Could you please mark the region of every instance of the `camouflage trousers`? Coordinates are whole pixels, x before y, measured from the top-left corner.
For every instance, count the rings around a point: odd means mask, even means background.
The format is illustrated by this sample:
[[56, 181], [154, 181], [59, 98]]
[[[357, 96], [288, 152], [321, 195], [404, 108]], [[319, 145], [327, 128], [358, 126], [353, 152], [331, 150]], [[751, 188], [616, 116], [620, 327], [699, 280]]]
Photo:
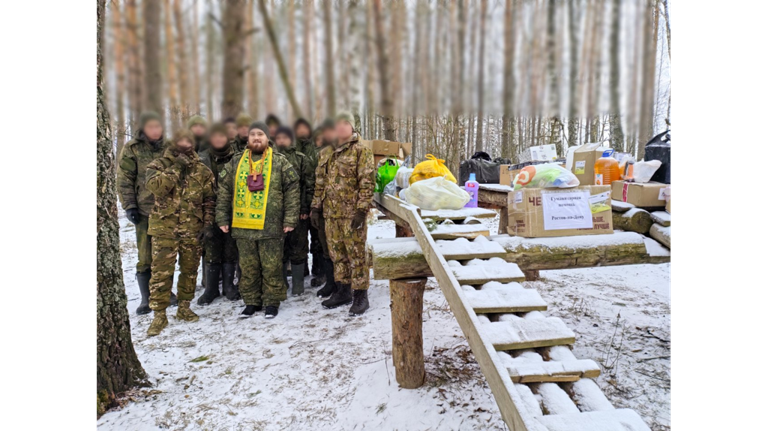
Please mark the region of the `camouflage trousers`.
[[194, 296], [199, 263], [201, 257], [202, 249], [196, 239], [176, 239], [153, 237], [152, 242], [152, 272], [150, 280], [150, 298], [149, 305], [152, 310], [163, 310], [167, 308], [170, 302], [170, 296], [173, 283], [176, 263], [178, 257], [180, 272], [177, 288], [177, 297], [179, 301], [186, 300], [192, 300]]
[[140, 214], [140, 222], [135, 225], [136, 235], [136, 241], [138, 252], [138, 261], [136, 266], [137, 272], [145, 272], [151, 269], [152, 259], [152, 237], [148, 235], [148, 225], [149, 217]]
[[220, 229], [216, 228], [215, 234], [213, 238], [205, 241], [204, 250], [204, 261], [208, 264], [236, 263], [238, 259], [238, 251], [236, 241], [231, 237], [231, 232], [227, 233], [222, 232]]
[[239, 285], [240, 292], [245, 304], [250, 305], [279, 306], [281, 301], [287, 299], [287, 287], [284, 283], [282, 272], [282, 261], [284, 237], [255, 240], [238, 238], [236, 241], [239, 254], [239, 261], [242, 273]]
[[309, 220], [300, 220], [294, 230], [285, 235], [283, 258], [284, 263], [289, 261], [293, 264], [299, 264], [307, 262], [308, 248], [308, 232]]
[[367, 290], [369, 286], [369, 270], [366, 251], [367, 225], [357, 231], [351, 228], [352, 218], [326, 218], [325, 223], [325, 230], [329, 249], [334, 268], [334, 276], [336, 283], [345, 284], [351, 284], [353, 290]]

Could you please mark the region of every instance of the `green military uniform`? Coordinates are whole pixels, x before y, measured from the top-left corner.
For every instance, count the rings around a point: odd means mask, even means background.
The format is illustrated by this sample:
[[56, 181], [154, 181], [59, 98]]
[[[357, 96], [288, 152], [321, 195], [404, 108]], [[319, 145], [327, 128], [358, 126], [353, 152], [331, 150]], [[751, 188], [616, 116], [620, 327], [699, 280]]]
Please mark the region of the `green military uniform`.
[[176, 262], [178, 256], [180, 271], [178, 286], [178, 301], [190, 301], [194, 296], [198, 267], [202, 251], [198, 236], [205, 226], [213, 225], [214, 220], [215, 192], [212, 172], [194, 154], [190, 157], [191, 163], [185, 167], [176, 162], [176, 150], [170, 148], [165, 151], [163, 157], [151, 162], [147, 168], [146, 188], [155, 196], [155, 205], [150, 215], [149, 226], [149, 234], [153, 237], [152, 252], [153, 256], [150, 286], [150, 309], [155, 310], [165, 310], [169, 304], [171, 290]]
[[[299, 175], [300, 179], [300, 214], [304, 214], [308, 215], [310, 211], [310, 206], [314, 193], [314, 170], [310, 162], [309, 158], [298, 150], [294, 142], [289, 148], [278, 148], [278, 152], [286, 157], [290, 163]], [[286, 235], [284, 248], [283, 262], [289, 261], [293, 264], [305, 263], [309, 252], [308, 233], [309, 220], [302, 220], [300, 219], [294, 230], [290, 232]]]
[[[269, 179], [267, 202], [265, 208], [263, 229], [233, 227], [236, 188], [238, 201], [244, 201], [247, 193], [251, 193], [250, 199], [260, 200], [264, 192], [251, 192], [241, 187], [247, 180], [237, 172], [242, 157], [251, 157], [250, 151], [234, 157], [219, 171], [216, 212], [216, 222], [218, 226], [229, 226], [237, 245], [242, 275], [239, 285], [240, 293], [246, 305], [263, 306], [277, 306], [287, 297], [282, 275], [282, 261], [284, 234], [283, 227], [296, 227], [299, 221], [300, 199], [300, 178], [286, 157], [273, 151]], [[251, 158], [255, 163], [262, 158], [258, 154]]]
[[311, 208], [322, 209], [329, 252], [333, 261], [336, 284], [351, 284], [352, 290], [367, 290], [369, 285], [369, 270], [366, 257], [365, 245], [367, 234], [365, 226], [358, 230], [351, 229], [352, 220], [356, 213], [367, 212], [371, 206], [375, 180], [373, 156], [372, 151], [361, 144], [358, 136], [355, 132], [347, 141], [342, 143], [331, 151], [322, 150], [316, 174], [315, 194]]
[[[208, 264], [236, 263], [238, 258], [238, 253], [236, 243], [232, 237], [231, 232], [225, 233], [218, 229], [214, 230], [214, 237], [205, 241], [204, 250], [204, 260]], [[226, 164], [230, 162], [235, 154], [234, 149], [229, 145], [223, 150], [217, 150], [211, 147], [200, 154], [200, 160], [204, 164], [212, 171], [214, 178], [214, 189], [218, 191], [218, 177], [220, 172]]]
[[140, 216], [140, 221], [136, 225], [136, 237], [138, 252], [138, 261], [136, 267], [137, 273], [142, 273], [150, 270], [152, 261], [152, 247], [151, 238], [148, 234], [149, 215], [152, 210], [155, 200], [153, 195], [146, 187], [146, 171], [149, 164], [162, 156], [169, 143], [162, 138], [152, 143], [141, 130], [137, 137], [125, 144], [120, 154], [117, 172], [117, 188], [122, 206], [124, 210], [138, 209]]
[[248, 142], [248, 138], [242, 138], [238, 135], [237, 137], [229, 142], [230, 146], [234, 149], [234, 153], [236, 154], [241, 153], [246, 149]]

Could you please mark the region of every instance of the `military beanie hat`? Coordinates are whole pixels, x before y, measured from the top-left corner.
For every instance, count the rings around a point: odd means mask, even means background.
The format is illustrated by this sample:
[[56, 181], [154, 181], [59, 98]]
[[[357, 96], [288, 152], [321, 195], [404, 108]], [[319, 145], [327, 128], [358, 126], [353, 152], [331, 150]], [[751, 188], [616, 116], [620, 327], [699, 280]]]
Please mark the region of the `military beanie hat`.
[[275, 137], [282, 134], [289, 137], [292, 142], [294, 140], [294, 136], [293, 131], [292, 129], [286, 126], [281, 126], [276, 130]]
[[269, 125], [273, 124], [278, 126], [282, 125], [279, 119], [276, 115], [272, 114], [268, 114], [265, 120], [265, 124]]
[[336, 122], [343, 121], [348, 122], [353, 128], [354, 130], [355, 122], [354, 118], [351, 112], [347, 111], [341, 111], [336, 115], [335, 120]]
[[249, 132], [254, 129], [258, 129], [262, 130], [268, 137], [269, 134], [267, 125], [263, 122], [259, 121], [257, 121], [250, 124], [249, 128]]
[[140, 125], [140, 129], [143, 129], [149, 121], [155, 120], [161, 123], [162, 123], [160, 115], [156, 112], [152, 111], [145, 111], [140, 114], [140, 119], [139, 121]]
[[197, 125], [207, 126], [207, 122], [202, 116], [198, 115], [194, 115], [188, 120], [187, 124], [187, 128], [191, 128], [192, 126]]
[[293, 125], [294, 131], [299, 127], [299, 125], [303, 124], [311, 131], [312, 131], [312, 127], [310, 123], [304, 118], [298, 118]]
[[335, 125], [333, 119], [329, 118], [327, 118], [322, 122], [321, 127], [322, 130], [330, 129], [334, 129], [335, 127]]
[[216, 133], [226, 135], [226, 128], [224, 124], [220, 123], [214, 123], [211, 127], [209, 131], [209, 135], [218, 134]]
[[237, 117], [235, 122], [237, 127], [248, 127], [253, 122], [252, 118], [248, 115], [244, 113], [240, 113]]
[[173, 138], [172, 143], [173, 141], [174, 146], [180, 141], [185, 139], [189, 141], [189, 142], [193, 144], [195, 143], [195, 138], [191, 131], [185, 130], [181, 130], [176, 132]]

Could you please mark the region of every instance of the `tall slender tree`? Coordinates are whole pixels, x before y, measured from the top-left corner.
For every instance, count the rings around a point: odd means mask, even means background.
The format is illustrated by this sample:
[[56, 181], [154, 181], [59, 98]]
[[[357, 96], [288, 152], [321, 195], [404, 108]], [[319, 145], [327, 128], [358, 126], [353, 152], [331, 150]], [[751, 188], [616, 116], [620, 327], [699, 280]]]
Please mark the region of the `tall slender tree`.
[[478, 124], [475, 151], [483, 151], [484, 146], [483, 137], [483, 129], [482, 125], [484, 113], [484, 94], [485, 56], [486, 22], [488, 0], [481, 0], [480, 5], [480, 20], [479, 31], [480, 31], [478, 71]]
[[645, 144], [653, 137], [654, 131], [656, 84], [657, 45], [658, 37], [658, 0], [646, 0], [643, 12], [646, 24], [643, 47], [643, 61], [641, 93], [640, 126], [640, 131], [637, 153], [638, 160], [644, 158]]
[[336, 103], [335, 96], [336, 90], [334, 74], [333, 41], [332, 22], [332, 0], [321, 0], [323, 9], [325, 56], [325, 89], [326, 93], [325, 97], [326, 103], [326, 115], [331, 116], [335, 115]]
[[117, 214], [116, 173], [116, 157], [113, 149], [109, 114], [104, 104], [102, 50], [105, 16], [105, 0], [97, 0], [97, 230], [97, 411], [97, 415], [103, 414], [105, 410], [113, 406], [118, 395], [133, 387], [146, 384], [146, 374], [135, 352], [132, 342], [120, 253], [119, 225]]
[[205, 102], [206, 108], [206, 114], [209, 119], [213, 119], [213, 101], [214, 87], [215, 65], [214, 61], [215, 57], [216, 35], [214, 25], [212, 0], [206, 0], [206, 6], [207, 14], [205, 22], [206, 41], [205, 66], [206, 77], [205, 75], [206, 98]]
[[[252, 118], [260, 118], [259, 64], [259, 60], [254, 53], [257, 52], [256, 47], [256, 42], [257, 38], [254, 35], [249, 37], [246, 43], [246, 55], [248, 67], [248, 104]], [[249, 24], [249, 28], [255, 27], [253, 16], [255, 9], [254, 0], [249, 0], [246, 14]]]
[[515, 50], [516, 41], [514, 37], [515, 33], [514, 24], [514, 20], [516, 8], [516, 4], [515, 0], [506, 0], [504, 18], [504, 78], [503, 101], [503, 126], [501, 156], [507, 158], [513, 157], [512, 145], [514, 133], [514, 119], [513, 106], [515, 98], [515, 72], [514, 68]]
[[223, 95], [221, 111], [223, 117], [236, 117], [243, 107], [244, 71], [245, 41], [244, 30], [245, 2], [241, 0], [225, 0], [223, 26], [224, 46], [223, 89]]
[[123, 21], [121, 11], [121, 5], [118, 1], [111, 4], [112, 12], [112, 23], [113, 37], [114, 63], [116, 78], [115, 101], [116, 113], [115, 126], [114, 130], [116, 135], [117, 143], [117, 154], [119, 154], [125, 142], [126, 131], [125, 129], [126, 125], [124, 99], [126, 90], [125, 61], [125, 36], [126, 32], [123, 28]]
[[[195, 113], [199, 113], [201, 108], [200, 105], [200, 82], [199, 47], [198, 48], [199, 41], [198, 2], [197, 0], [193, 0], [192, 11], [192, 29], [190, 46], [191, 46], [192, 63], [191, 67], [192, 75], [192, 100], [191, 98], [192, 109]], [[213, 118], [210, 115], [209, 120]]]
[[[181, 124], [186, 123], [190, 116], [190, 101], [192, 97], [189, 82], [189, 65], [187, 60], [185, 30], [185, 21], [182, 12], [182, 7], [181, 0], [174, 0], [173, 9], [175, 25], [176, 25], [176, 49], [177, 55], [176, 60], [178, 65], [179, 91], [180, 96], [179, 111]], [[172, 63], [172, 57], [167, 60]]]
[[145, 102], [144, 104], [146, 109], [157, 111], [164, 119], [164, 114], [162, 92], [163, 85], [161, 69], [160, 52], [161, 48], [160, 37], [161, 28], [160, 21], [162, 4], [158, 1], [142, 1], [143, 11], [144, 32], [143, 36], [144, 42], [144, 63], [145, 71], [144, 76]]
[[130, 120], [132, 130], [134, 126], [139, 114], [142, 110], [144, 104], [142, 86], [142, 65], [138, 34], [139, 34], [139, 26], [137, 16], [137, 7], [136, 0], [126, 0], [126, 7], [127, 56], [128, 74], [128, 91]]
[[275, 30], [266, 8], [265, 0], [259, 0], [259, 5], [265, 29], [271, 44], [276, 61], [278, 66], [280, 77], [283, 83], [284, 88], [295, 116], [300, 118], [302, 115], [302, 110], [296, 99], [292, 86], [289, 80], [287, 70], [281, 51], [280, 51]]
[[390, 79], [387, 68], [389, 63], [384, 33], [383, 14], [381, 0], [374, 0], [373, 4], [374, 20], [376, 35], [376, 45], [378, 57], [378, 65], [381, 99], [381, 114], [382, 118], [384, 139], [392, 141], [396, 140], [395, 132], [396, 133], [394, 117], [394, 102], [392, 93], [390, 91]]
[[612, 12], [610, 28], [609, 42], [610, 46], [609, 50], [610, 60], [610, 80], [609, 84], [610, 90], [610, 115], [609, 119], [611, 143], [611, 148], [624, 149], [624, 134], [622, 126], [622, 121], [620, 101], [620, 76], [621, 72], [620, 67], [620, 44], [621, 0], [612, 0]]
[[165, 36], [167, 68], [166, 86], [168, 97], [168, 101], [170, 124], [172, 130], [178, 129], [180, 125], [180, 115], [177, 74], [176, 70], [177, 64], [175, 60], [176, 56], [175, 40], [173, 32], [173, 25], [172, 0], [165, 0], [164, 26]]
[[310, 122], [315, 121], [312, 96], [312, 71], [313, 69], [311, 61], [311, 49], [314, 9], [314, 5], [312, 0], [307, 0], [304, 5], [303, 12], [303, 27], [302, 60], [304, 83], [304, 98], [303, 105], [308, 108], [307, 114]]

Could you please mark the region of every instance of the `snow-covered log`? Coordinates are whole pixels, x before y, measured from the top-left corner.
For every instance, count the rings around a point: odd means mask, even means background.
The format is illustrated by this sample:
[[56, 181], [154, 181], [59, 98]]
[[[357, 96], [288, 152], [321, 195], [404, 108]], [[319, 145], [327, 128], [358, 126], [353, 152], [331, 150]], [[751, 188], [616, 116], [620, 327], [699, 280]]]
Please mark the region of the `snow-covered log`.
[[627, 231], [637, 232], [643, 234], [647, 234], [653, 222], [650, 213], [640, 208], [633, 208], [623, 213], [613, 213], [613, 221], [614, 229], [619, 229]]

